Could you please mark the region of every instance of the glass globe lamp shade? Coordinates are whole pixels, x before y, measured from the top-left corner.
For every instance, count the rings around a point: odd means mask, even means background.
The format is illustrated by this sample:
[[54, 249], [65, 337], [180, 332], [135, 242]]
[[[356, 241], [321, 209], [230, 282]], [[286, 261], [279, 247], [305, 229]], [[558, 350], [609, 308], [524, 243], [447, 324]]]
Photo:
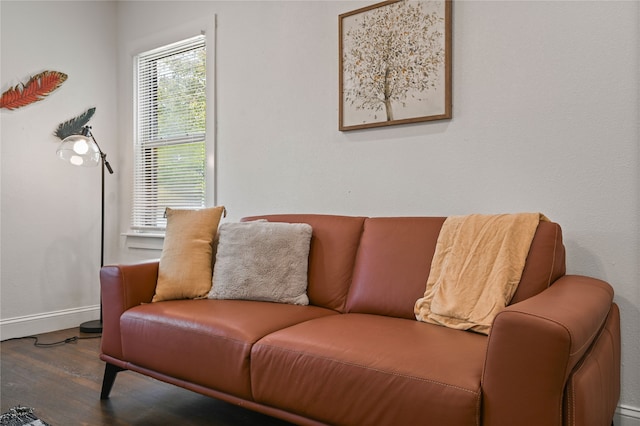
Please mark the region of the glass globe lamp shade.
[[97, 166], [100, 161], [100, 150], [94, 141], [89, 137], [81, 135], [73, 135], [64, 139], [57, 151], [57, 154], [59, 158], [77, 166], [83, 166], [88, 167]]

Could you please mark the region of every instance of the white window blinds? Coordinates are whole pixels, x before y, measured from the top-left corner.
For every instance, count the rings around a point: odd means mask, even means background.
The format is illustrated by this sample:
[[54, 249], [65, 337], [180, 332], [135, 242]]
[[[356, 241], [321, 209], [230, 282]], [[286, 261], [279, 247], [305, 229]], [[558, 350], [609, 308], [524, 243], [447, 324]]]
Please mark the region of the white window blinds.
[[138, 55], [135, 59], [136, 84], [135, 113], [135, 151], [132, 217], [132, 229], [140, 231], [162, 230], [166, 227], [165, 208], [201, 208], [205, 206], [205, 133], [206, 111], [206, 51], [204, 35], [192, 38]]

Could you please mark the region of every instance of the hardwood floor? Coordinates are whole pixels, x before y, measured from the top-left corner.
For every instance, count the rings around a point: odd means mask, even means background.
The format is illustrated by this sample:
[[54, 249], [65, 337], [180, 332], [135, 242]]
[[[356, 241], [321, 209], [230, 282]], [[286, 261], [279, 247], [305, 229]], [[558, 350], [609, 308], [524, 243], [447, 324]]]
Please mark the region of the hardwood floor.
[[[131, 372], [119, 372], [109, 399], [104, 401], [99, 400], [104, 364], [99, 358], [100, 339], [93, 338], [51, 347], [36, 347], [32, 339], [8, 340], [0, 343], [0, 414], [17, 405], [32, 407], [39, 418], [53, 426], [65, 426], [84, 425], [92, 426], [109, 425], [125, 426], [130, 425], [183, 425], [242, 426], [249, 425], [282, 426], [290, 424], [227, 403], [210, 398]], [[77, 328], [39, 335], [40, 343], [60, 341], [74, 336], [96, 337], [90, 334], [80, 334]]]

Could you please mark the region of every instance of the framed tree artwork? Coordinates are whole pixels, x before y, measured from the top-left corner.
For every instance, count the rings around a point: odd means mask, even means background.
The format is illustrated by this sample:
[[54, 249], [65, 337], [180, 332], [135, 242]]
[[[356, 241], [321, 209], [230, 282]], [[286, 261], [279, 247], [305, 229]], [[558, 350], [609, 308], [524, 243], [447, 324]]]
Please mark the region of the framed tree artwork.
[[339, 130], [343, 131], [451, 118], [451, 0], [390, 0], [339, 15]]

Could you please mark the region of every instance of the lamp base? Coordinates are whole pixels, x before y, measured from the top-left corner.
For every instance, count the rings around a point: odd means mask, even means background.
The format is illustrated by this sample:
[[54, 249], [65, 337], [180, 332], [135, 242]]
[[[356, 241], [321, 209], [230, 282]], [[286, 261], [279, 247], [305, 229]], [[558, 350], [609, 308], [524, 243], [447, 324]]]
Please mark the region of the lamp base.
[[93, 321], [88, 321], [81, 324], [80, 327], [80, 332], [87, 333], [102, 333], [102, 321], [100, 320], [91, 320]]

